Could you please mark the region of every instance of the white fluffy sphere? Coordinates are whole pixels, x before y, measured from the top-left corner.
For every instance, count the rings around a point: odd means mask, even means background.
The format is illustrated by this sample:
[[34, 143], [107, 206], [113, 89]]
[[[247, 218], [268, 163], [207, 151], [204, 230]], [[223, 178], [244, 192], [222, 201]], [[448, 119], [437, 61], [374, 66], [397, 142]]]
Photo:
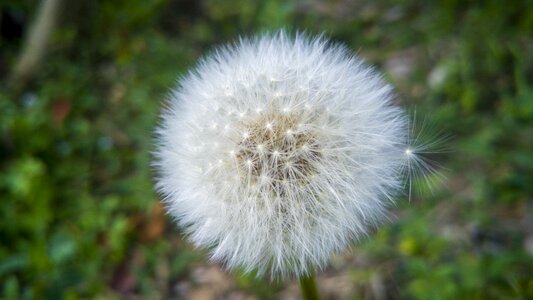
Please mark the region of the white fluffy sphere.
[[392, 105], [391, 87], [370, 67], [344, 47], [331, 43], [323, 38], [312, 39], [302, 35], [290, 37], [282, 33], [241, 41], [234, 45], [221, 48], [204, 58], [195, 69], [182, 79], [173, 91], [157, 132], [158, 143], [156, 166], [159, 172], [157, 184], [169, 211], [195, 245], [209, 249], [213, 260], [221, 262], [231, 269], [237, 267], [276, 277], [289, 275], [302, 276], [316, 268], [324, 267], [331, 255], [343, 250], [383, 220], [385, 209], [403, 183], [407, 129], [407, 116], [403, 110]]

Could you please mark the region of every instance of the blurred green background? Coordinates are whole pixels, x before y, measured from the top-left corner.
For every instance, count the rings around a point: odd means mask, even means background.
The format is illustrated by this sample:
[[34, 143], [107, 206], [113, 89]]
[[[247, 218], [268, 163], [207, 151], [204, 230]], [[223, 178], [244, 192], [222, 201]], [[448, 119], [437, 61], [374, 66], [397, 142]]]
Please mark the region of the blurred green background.
[[150, 152], [154, 149], [153, 132], [167, 90], [212, 47], [245, 35], [282, 28], [326, 34], [336, 41], [341, 41], [379, 68], [396, 88], [402, 105], [453, 137], [446, 146], [452, 150], [437, 157], [446, 178], [431, 191], [422, 189], [409, 200], [404, 196], [392, 211], [392, 221], [350, 251], [332, 259], [331, 267], [318, 274], [319, 289], [325, 299], [533, 299], [533, 1], [426, 1], [422, 0], [334, 1], [113, 0], [62, 1], [44, 56], [25, 77], [13, 77], [12, 71], [25, 46], [25, 38], [38, 14], [40, 1], [1, 0], [0, 5], [0, 299], [298, 299], [299, 292], [295, 281], [269, 283], [252, 275], [230, 274], [207, 262], [205, 252], [193, 250], [163, 212], [153, 188]]

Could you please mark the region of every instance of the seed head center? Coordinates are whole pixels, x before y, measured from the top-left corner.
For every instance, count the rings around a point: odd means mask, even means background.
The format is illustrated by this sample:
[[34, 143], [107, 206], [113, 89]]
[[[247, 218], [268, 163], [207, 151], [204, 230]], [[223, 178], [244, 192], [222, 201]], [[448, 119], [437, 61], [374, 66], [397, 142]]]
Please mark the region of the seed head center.
[[302, 119], [302, 115], [296, 112], [275, 111], [263, 113], [253, 120], [242, 122], [241, 127], [246, 134], [239, 143], [236, 158], [243, 175], [250, 179], [252, 183], [268, 181], [271, 186], [278, 187], [281, 183], [298, 184], [305, 184], [316, 172], [317, 162], [321, 159], [320, 146], [317, 140], [317, 135], [312, 126], [306, 126]]

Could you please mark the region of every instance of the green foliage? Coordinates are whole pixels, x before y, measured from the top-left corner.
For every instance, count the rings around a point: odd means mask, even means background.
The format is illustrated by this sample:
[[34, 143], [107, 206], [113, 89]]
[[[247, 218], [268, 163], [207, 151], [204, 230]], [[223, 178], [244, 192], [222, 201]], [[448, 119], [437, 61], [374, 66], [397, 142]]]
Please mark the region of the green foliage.
[[[386, 0], [377, 2], [321, 1], [199, 1], [119, 1], [103, 0], [66, 3], [66, 10], [47, 57], [33, 81], [21, 91], [0, 84], [0, 299], [118, 298], [132, 294], [147, 298], [176, 296], [172, 284], [188, 277], [191, 270], [206, 257], [202, 252], [194, 251], [181, 240], [178, 232], [157, 208], [157, 197], [153, 190], [150, 154], [158, 113], [170, 86], [205, 50], [240, 35], [282, 28], [324, 32], [349, 46], [386, 72], [406, 106], [416, 106], [418, 115], [427, 115], [431, 123], [452, 135], [451, 152], [438, 156], [448, 179], [434, 191], [424, 190], [397, 208], [397, 219], [358, 246], [369, 263], [347, 267], [355, 286], [367, 287], [376, 276], [385, 279], [387, 296], [411, 299], [533, 299], [533, 256], [525, 245], [532, 240], [533, 147], [533, 13], [527, 1], [408, 1]], [[274, 298], [283, 284], [271, 285], [250, 275], [233, 275], [236, 287], [264, 298]], [[7, 1], [0, 10], [33, 17], [34, 1]], [[2, 43], [1, 61], [13, 62], [21, 40]], [[390, 61], [395, 58], [408, 67], [408, 73], [395, 77]]]

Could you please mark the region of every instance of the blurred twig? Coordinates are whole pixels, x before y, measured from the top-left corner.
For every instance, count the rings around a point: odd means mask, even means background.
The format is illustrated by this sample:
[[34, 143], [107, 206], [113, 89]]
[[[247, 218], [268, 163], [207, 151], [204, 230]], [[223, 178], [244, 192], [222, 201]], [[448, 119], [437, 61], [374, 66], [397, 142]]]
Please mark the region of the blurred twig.
[[19, 56], [14, 65], [14, 67], [10, 76], [10, 82], [16, 86], [21, 86], [26, 82], [34, 75], [35, 71], [41, 62], [48, 46], [51, 34], [55, 29], [59, 15], [61, 0], [43, 0], [37, 12], [35, 20], [31, 27], [24, 43], [23, 48]]

